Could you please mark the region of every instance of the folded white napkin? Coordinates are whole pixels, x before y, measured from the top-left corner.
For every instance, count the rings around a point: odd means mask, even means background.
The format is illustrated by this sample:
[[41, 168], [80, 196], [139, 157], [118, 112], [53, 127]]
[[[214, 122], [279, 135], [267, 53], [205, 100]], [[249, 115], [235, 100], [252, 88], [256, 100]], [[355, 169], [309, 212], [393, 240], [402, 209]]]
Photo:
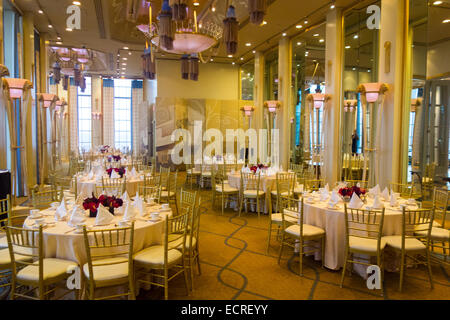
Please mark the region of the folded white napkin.
[[128, 203], [125, 206], [123, 219], [121, 220], [126, 221], [132, 221], [136, 215], [136, 210], [132, 204]]
[[72, 210], [71, 213], [68, 223], [69, 226], [74, 227], [78, 224], [82, 223], [86, 221], [85, 211], [78, 205], [75, 205]]
[[88, 175], [87, 174], [86, 180], [92, 180], [94, 177], [94, 173], [92, 169], [91, 170]]
[[329, 192], [328, 193], [325, 189], [321, 189], [320, 192], [320, 201], [324, 201], [328, 199], [330, 195]]
[[64, 196], [60, 204], [56, 210], [55, 213], [55, 219], [58, 221], [63, 221], [67, 219], [68, 214], [68, 210], [66, 204]]
[[369, 188], [369, 193], [373, 195], [374, 197], [379, 195], [381, 191], [380, 186], [377, 184], [376, 186], [370, 189]]
[[398, 200], [396, 195], [391, 189], [390, 201], [389, 199], [390, 203], [390, 206], [395, 207], [398, 205]]
[[102, 205], [100, 204], [99, 208], [98, 209], [96, 218], [95, 223], [96, 226], [102, 226], [110, 224], [113, 221], [114, 217], [109, 211], [109, 210]]
[[123, 197], [121, 197], [124, 203], [127, 202], [131, 201], [130, 200], [129, 196], [128, 195], [127, 191], [125, 191], [122, 196]]
[[135, 168], [134, 166], [130, 172], [130, 177], [133, 178], [137, 177], [138, 174]]
[[329, 204], [333, 205], [333, 206], [335, 205], [341, 200], [338, 194], [335, 190], [333, 190], [330, 197]]
[[136, 195], [136, 196], [132, 205], [138, 213], [142, 216], [146, 215], [145, 214], [144, 206], [144, 202], [142, 198], [137, 194]]
[[390, 195], [388, 190], [386, 186], [381, 194], [382, 197], [385, 201], [389, 201], [390, 199]]
[[119, 174], [113, 169], [112, 173], [111, 174], [111, 178], [120, 178]]
[[384, 207], [380, 199], [380, 196], [378, 195], [376, 195], [372, 206], [374, 210], [375, 209], [382, 209]]
[[358, 209], [362, 208], [364, 204], [357, 194], [355, 193], [354, 192], [349, 203], [348, 207], [352, 209]]

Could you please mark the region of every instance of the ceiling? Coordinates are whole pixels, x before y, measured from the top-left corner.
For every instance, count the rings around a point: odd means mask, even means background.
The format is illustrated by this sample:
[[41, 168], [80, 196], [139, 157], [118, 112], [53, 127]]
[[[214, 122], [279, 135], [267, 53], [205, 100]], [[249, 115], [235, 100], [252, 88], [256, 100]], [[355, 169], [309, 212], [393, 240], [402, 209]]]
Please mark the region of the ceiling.
[[[126, 20], [127, 0], [81, 0], [81, 30], [66, 31], [66, 8], [72, 4], [72, 0], [15, 0], [17, 6], [23, 11], [30, 11], [34, 13], [36, 29], [42, 34], [47, 33], [51, 44], [55, 46], [59, 35], [63, 46], [84, 47], [99, 52], [98, 56], [104, 60], [103, 64], [107, 66], [105, 70], [96, 70], [91, 72], [108, 76], [115, 76], [119, 65], [120, 72], [123, 67], [127, 77], [141, 77], [141, 57], [145, 44], [145, 38], [135, 27], [135, 23]], [[255, 49], [263, 52], [275, 47], [285, 31], [287, 37], [292, 37], [315, 25], [324, 21], [329, 10], [330, 0], [303, 1], [283, 0], [268, 0], [268, 7], [265, 19], [267, 24], [259, 26], [250, 23], [247, 8], [247, 0], [233, 0], [236, 10], [237, 18], [240, 24], [239, 29], [239, 44], [237, 54], [231, 58], [227, 57], [223, 43], [213, 54], [204, 53], [207, 58], [213, 58], [215, 63], [230, 63], [234, 61], [239, 65], [253, 58]], [[200, 0], [200, 6], [196, 8], [200, 21], [211, 21], [221, 25], [225, 15], [226, 0]], [[162, 0], [152, 0], [153, 18], [156, 19]], [[355, 0], [337, 0], [335, 6], [345, 8], [355, 3]], [[178, 59], [179, 56], [158, 52], [157, 59]], [[301, 30], [296, 28], [296, 24], [302, 24]], [[210, 11], [213, 4], [216, 8], [215, 12]], [[38, 13], [39, 8], [43, 10], [43, 14]], [[307, 17], [308, 25], [303, 23]], [[49, 28], [49, 22], [54, 28]], [[130, 48], [125, 51], [124, 47]], [[126, 66], [121, 65], [126, 62]]]

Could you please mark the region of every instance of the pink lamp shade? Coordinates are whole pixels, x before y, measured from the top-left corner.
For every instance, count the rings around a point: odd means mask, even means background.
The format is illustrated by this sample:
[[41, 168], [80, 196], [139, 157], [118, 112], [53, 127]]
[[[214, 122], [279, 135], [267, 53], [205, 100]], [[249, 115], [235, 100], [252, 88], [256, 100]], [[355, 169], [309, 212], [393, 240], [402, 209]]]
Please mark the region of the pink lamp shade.
[[367, 102], [372, 103], [378, 101], [379, 96], [385, 93], [388, 89], [387, 85], [383, 83], [363, 83], [365, 84], [361, 84], [358, 88], [357, 91], [365, 95]]
[[244, 107], [240, 109], [243, 111], [245, 116], [250, 117], [252, 116], [255, 108], [252, 106], [244, 106]]
[[269, 112], [274, 113], [278, 110], [277, 109], [281, 107], [281, 103], [280, 101], [272, 100], [270, 101], [266, 101], [264, 105], [267, 108]]
[[23, 91], [27, 89], [32, 88], [32, 84], [29, 80], [25, 79], [11, 78], [5, 78], [6, 82], [7, 81], [10, 92], [10, 97], [13, 99], [17, 99], [22, 97], [23, 95]]
[[329, 95], [324, 94], [320, 93], [316, 93], [312, 94], [309, 94], [307, 97], [307, 101], [312, 102], [313, 102], [314, 106], [315, 109], [319, 109], [324, 107], [325, 102], [326, 102], [330, 99]]
[[43, 101], [44, 105], [44, 108], [46, 108], [50, 107], [52, 103], [56, 103], [59, 99], [55, 94], [43, 93], [40, 94], [38, 94], [39, 100], [39, 101]]

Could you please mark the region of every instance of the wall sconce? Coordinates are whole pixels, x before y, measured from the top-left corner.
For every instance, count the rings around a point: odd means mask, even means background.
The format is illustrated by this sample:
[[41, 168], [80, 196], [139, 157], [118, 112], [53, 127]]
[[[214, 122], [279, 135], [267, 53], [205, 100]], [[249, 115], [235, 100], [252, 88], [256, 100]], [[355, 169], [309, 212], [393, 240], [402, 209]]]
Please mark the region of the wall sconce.
[[363, 83], [365, 84], [360, 84], [358, 88], [357, 87], [357, 91], [363, 95], [368, 103], [373, 103], [378, 101], [380, 97], [382, 97], [384, 94], [388, 89], [387, 85], [383, 83]]
[[326, 94], [319, 93], [315, 93], [313, 94], [309, 94], [307, 97], [307, 101], [312, 102], [313, 102], [314, 108], [317, 109], [323, 108], [326, 101], [330, 100], [330, 96]]
[[344, 100], [344, 112], [352, 112], [356, 110], [358, 102], [357, 100]]
[[244, 114], [244, 116], [251, 117], [252, 117], [254, 112], [255, 108], [254, 106], [245, 106], [241, 108], [241, 112], [242, 110]]
[[40, 93], [42, 94], [38, 94], [38, 99], [39, 101], [43, 101], [43, 107], [45, 108], [49, 108], [52, 104], [57, 102], [58, 100], [59, 102], [59, 97], [54, 94], [44, 93]]
[[55, 112], [59, 115], [60, 115], [62, 110], [64, 110], [65, 106], [67, 106], [67, 102], [63, 99], [56, 101], [56, 103]]
[[24, 90], [28, 88], [32, 88], [32, 84], [29, 80], [25, 79], [11, 78], [3, 78], [7, 81], [10, 92], [10, 98], [13, 99], [17, 99], [22, 98]]
[[273, 100], [271, 101], [267, 101], [264, 103], [264, 107], [267, 108], [270, 113], [276, 113], [277, 109], [281, 108], [281, 102], [279, 101]]
[[102, 115], [102, 113], [100, 112], [92, 112], [92, 116], [93, 120], [100, 120], [100, 119]]

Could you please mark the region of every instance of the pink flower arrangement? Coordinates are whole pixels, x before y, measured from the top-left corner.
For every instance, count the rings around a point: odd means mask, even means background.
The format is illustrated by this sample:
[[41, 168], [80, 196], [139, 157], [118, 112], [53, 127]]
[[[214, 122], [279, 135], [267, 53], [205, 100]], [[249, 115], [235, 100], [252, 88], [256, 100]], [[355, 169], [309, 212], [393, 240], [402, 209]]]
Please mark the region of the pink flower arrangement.
[[262, 165], [264, 164], [257, 164], [259, 165], [251, 166], [250, 169], [253, 173], [256, 173], [258, 169], [266, 169], [269, 167]]
[[93, 193], [91, 198], [89, 198], [85, 199], [83, 203], [83, 208], [86, 210], [90, 210], [90, 216], [92, 217], [96, 217], [98, 208], [100, 204], [107, 208], [109, 208], [109, 210], [113, 215], [114, 213], [114, 209], [116, 209], [122, 206], [123, 204], [123, 200], [119, 198], [112, 196], [110, 196], [102, 195], [98, 198], [96, 198]]
[[339, 194], [343, 197], [351, 197], [353, 194], [354, 193], [360, 197], [361, 195], [365, 195], [366, 194], [366, 190], [357, 186], [352, 186], [354, 187], [347, 187], [339, 189]]
[[124, 175], [126, 171], [125, 167], [122, 167], [118, 168], [110, 168], [106, 170], [108, 175], [109, 175], [110, 178], [112, 173], [113, 170], [118, 173], [121, 178], [123, 178], [123, 174]]

